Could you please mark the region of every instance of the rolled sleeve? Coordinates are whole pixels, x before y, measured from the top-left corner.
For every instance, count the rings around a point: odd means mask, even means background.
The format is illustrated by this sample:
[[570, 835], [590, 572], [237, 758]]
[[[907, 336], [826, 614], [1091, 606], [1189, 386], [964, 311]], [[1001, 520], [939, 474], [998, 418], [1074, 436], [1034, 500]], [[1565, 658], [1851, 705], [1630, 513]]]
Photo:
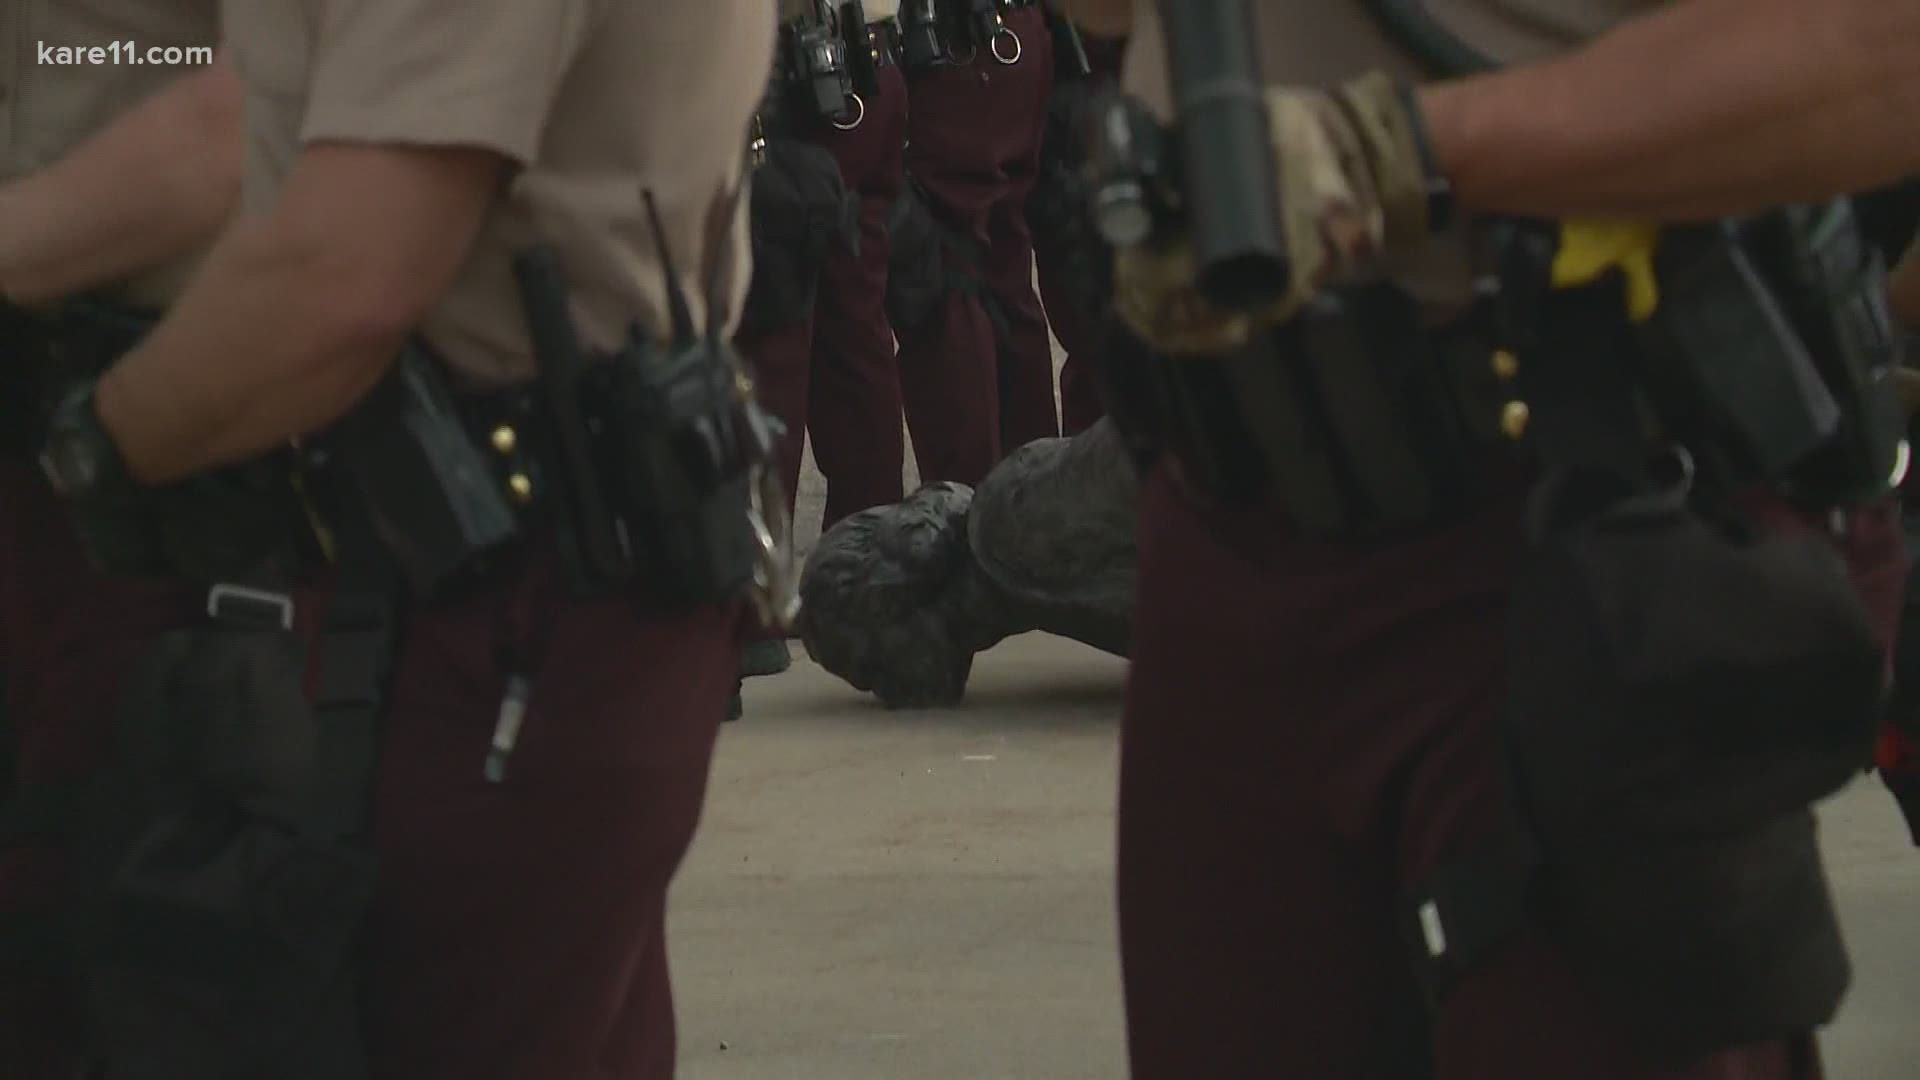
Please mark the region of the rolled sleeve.
[[489, 149], [525, 165], [535, 161], [555, 99], [598, 14], [602, 0], [335, 0], [325, 5], [301, 135], [302, 142], [343, 141]]

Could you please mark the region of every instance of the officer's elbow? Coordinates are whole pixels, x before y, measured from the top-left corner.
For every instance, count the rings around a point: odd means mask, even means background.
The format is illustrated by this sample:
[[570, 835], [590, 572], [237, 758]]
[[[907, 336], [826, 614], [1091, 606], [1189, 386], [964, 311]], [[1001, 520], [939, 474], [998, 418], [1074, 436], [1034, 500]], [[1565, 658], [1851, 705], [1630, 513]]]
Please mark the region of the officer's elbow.
[[280, 332], [301, 338], [301, 352], [319, 366], [337, 366], [344, 357], [365, 357], [370, 365], [392, 356], [425, 315], [425, 304], [408, 288], [396, 284], [387, 268], [389, 262], [337, 233], [330, 235], [306, 222], [281, 220], [258, 237], [260, 273], [274, 280], [275, 308], [288, 317]]
[[324, 144], [307, 148], [283, 190], [276, 218], [319, 333], [340, 350], [373, 351], [388, 357], [424, 321], [463, 267], [498, 182], [493, 159], [454, 152], [424, 151], [361, 145]]
[[321, 355], [365, 357], [369, 365], [384, 365], [419, 327], [430, 306], [381, 274], [378, 268], [362, 263], [314, 274], [314, 280], [331, 279], [337, 283], [331, 293], [322, 295], [313, 311], [321, 340], [327, 347]]
[[327, 320], [331, 340], [344, 352], [366, 356], [371, 364], [383, 365], [395, 355], [409, 336], [416, 332], [426, 313], [425, 305], [408, 302], [405, 297], [392, 294], [378, 295], [371, 288], [350, 290], [331, 306], [331, 317]]
[[179, 88], [179, 99], [183, 119], [195, 134], [198, 141], [207, 146], [241, 148], [244, 144], [244, 87], [229, 59], [222, 53], [209, 66], [182, 79]]
[[188, 78], [183, 103], [187, 121], [195, 135], [195, 141], [206, 150], [200, 157], [206, 171], [201, 180], [221, 197], [222, 211], [229, 209], [241, 186], [246, 138], [244, 89], [237, 73], [223, 53], [214, 64]]
[[245, 145], [244, 94], [236, 72], [223, 59], [178, 80], [151, 104], [150, 125], [135, 130], [164, 132], [163, 154], [153, 153], [145, 182], [156, 191], [165, 218], [151, 227], [180, 234], [184, 243], [210, 235], [231, 217], [241, 189]]

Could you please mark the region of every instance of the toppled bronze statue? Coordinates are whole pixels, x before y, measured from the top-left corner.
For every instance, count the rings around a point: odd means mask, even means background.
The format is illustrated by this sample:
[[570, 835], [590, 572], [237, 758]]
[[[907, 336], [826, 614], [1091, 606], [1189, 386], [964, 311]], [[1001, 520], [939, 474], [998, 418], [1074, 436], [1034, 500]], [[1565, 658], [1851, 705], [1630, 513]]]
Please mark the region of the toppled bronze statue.
[[961, 701], [975, 655], [1010, 636], [1036, 630], [1071, 638], [1112, 654], [1128, 655], [1136, 574], [1135, 517], [1137, 482], [1134, 468], [1111, 421], [1103, 421], [1076, 437], [1030, 443], [996, 466], [975, 491], [955, 483], [930, 484], [899, 504], [862, 511], [838, 523], [822, 537], [804, 569], [799, 630], [809, 654], [827, 670], [896, 709], [947, 706]]

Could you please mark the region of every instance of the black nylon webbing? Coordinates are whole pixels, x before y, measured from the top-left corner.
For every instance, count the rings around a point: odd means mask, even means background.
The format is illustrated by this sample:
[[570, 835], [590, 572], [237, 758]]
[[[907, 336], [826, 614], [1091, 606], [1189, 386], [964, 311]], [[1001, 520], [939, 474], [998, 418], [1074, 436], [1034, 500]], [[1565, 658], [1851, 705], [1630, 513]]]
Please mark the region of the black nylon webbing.
[[336, 574], [334, 587], [316, 643], [318, 679], [314, 701], [320, 727], [318, 780], [312, 809], [316, 823], [328, 836], [363, 837], [370, 831], [374, 777], [378, 759], [379, 730], [399, 629], [401, 585], [398, 571], [367, 522], [357, 515], [342, 515], [346, 520], [335, 526]]

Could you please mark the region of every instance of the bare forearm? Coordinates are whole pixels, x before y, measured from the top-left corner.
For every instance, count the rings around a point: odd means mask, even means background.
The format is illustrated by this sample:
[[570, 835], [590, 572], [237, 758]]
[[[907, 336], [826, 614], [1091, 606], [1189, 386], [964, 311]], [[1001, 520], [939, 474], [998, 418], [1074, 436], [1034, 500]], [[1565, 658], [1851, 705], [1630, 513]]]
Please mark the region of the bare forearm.
[[207, 259], [194, 283], [149, 338], [102, 379], [96, 395], [102, 418], [136, 478], [150, 485], [171, 482], [203, 470], [248, 459], [320, 429], [348, 410], [379, 376], [405, 332], [357, 326], [349, 302], [319, 283], [335, 277], [325, 267], [326, 252], [315, 245], [288, 241], [285, 228], [264, 221], [237, 226]]
[[238, 192], [243, 142], [241, 93], [235, 76], [224, 60], [184, 76], [46, 170], [0, 188], [0, 297], [28, 306], [105, 284], [185, 254], [206, 243], [229, 218]]
[[1729, 216], [1787, 202], [1833, 197], [1920, 171], [1920, 0], [1684, 0], [1665, 11], [1631, 22], [1570, 56], [1497, 74], [1427, 87], [1421, 94], [1437, 156], [1463, 205], [1481, 211], [1548, 216], [1636, 217], [1672, 221]]
[[257, 455], [324, 428], [344, 414], [378, 380], [462, 266], [498, 189], [503, 162], [488, 151], [405, 149], [370, 144], [328, 143], [306, 147], [280, 191], [271, 217], [241, 220], [215, 245], [194, 282], [160, 325], [101, 380], [96, 397], [102, 419], [136, 478], [154, 485]]

